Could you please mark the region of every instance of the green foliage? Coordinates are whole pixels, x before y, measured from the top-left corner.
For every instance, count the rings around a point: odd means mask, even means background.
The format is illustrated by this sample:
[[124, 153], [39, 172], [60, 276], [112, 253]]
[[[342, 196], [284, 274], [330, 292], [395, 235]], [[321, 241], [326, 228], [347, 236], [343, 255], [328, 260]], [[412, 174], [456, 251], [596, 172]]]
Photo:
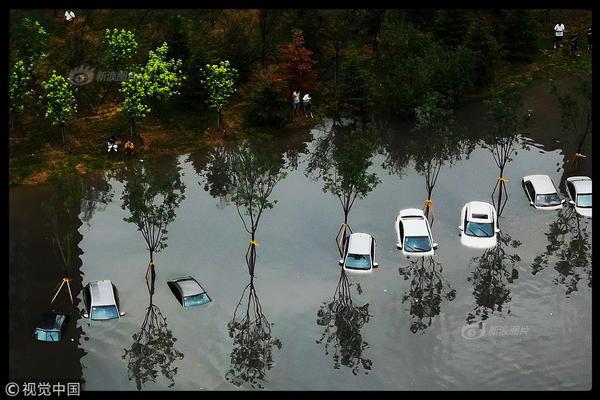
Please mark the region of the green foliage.
[[37, 21], [33, 21], [28, 17], [24, 17], [14, 35], [14, 38], [16, 46], [17, 57], [23, 60], [26, 65], [33, 69], [35, 68], [39, 61], [47, 56], [48, 38], [48, 34], [42, 25]]
[[468, 29], [469, 22], [466, 10], [439, 10], [437, 13], [434, 24], [434, 31], [437, 39], [447, 47], [451, 49], [456, 49], [462, 44]]
[[9, 77], [9, 112], [12, 113], [23, 110], [25, 106], [24, 99], [32, 92], [27, 89], [32, 78], [31, 73], [31, 69], [27, 66], [23, 60], [18, 60], [14, 65]]
[[467, 91], [473, 87], [474, 67], [474, 53], [462, 46], [453, 51], [451, 51], [437, 47], [432, 48], [431, 61], [433, 70], [431, 84], [432, 89], [440, 93], [455, 105]]
[[502, 44], [502, 49], [506, 58], [512, 61], [522, 61], [529, 62], [539, 53], [538, 37], [536, 23], [529, 10], [521, 9], [515, 10], [505, 10], [499, 23], [501, 28]]
[[147, 103], [147, 89], [148, 83], [145, 75], [141, 72], [130, 72], [127, 80], [122, 82], [121, 85], [121, 91], [124, 96], [124, 100], [120, 110], [126, 112], [130, 118], [145, 118], [147, 113], [149, 113], [151, 110]]
[[135, 56], [138, 48], [138, 44], [136, 40], [135, 35], [131, 30], [121, 29], [114, 28], [114, 30], [106, 29], [105, 33], [104, 44], [106, 48], [106, 59], [109, 66], [113, 68], [120, 68], [125, 67], [130, 60]]
[[339, 84], [337, 91], [338, 103], [340, 107], [341, 114], [345, 116], [357, 116], [363, 120], [369, 114], [373, 107], [372, 88], [374, 83], [371, 76], [366, 68], [355, 58], [350, 58], [342, 67]]
[[499, 46], [488, 24], [482, 18], [476, 18], [471, 23], [464, 42], [465, 47], [472, 51], [474, 56], [473, 62], [474, 76], [473, 78], [475, 85], [480, 85], [487, 84], [493, 81], [495, 68], [499, 59]]
[[219, 111], [226, 105], [230, 97], [237, 90], [233, 87], [238, 76], [237, 70], [230, 66], [229, 60], [219, 62], [219, 64], [207, 64], [203, 70], [204, 78], [203, 83], [207, 88], [209, 97], [208, 102], [210, 108]]
[[283, 83], [274, 81], [263, 81], [253, 93], [246, 114], [245, 119], [250, 125], [257, 126], [263, 126], [280, 127], [285, 125], [288, 119], [290, 112], [290, 105], [286, 98], [286, 88]]
[[53, 71], [51, 76], [48, 80], [44, 81], [41, 85], [44, 91], [44, 95], [39, 98], [44, 102], [45, 112], [44, 117], [50, 121], [52, 125], [58, 125], [63, 126], [67, 122], [68, 118], [76, 112], [77, 107], [71, 89], [71, 85], [68, 80], [61, 76], [56, 74], [56, 71]]

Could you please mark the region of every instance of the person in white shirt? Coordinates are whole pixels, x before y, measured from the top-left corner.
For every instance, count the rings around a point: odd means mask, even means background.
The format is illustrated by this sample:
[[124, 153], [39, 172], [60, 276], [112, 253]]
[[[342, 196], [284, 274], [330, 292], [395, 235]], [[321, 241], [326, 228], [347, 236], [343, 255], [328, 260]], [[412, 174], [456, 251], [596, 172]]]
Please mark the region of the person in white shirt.
[[67, 23], [71, 23], [74, 21], [75, 17], [75, 15], [73, 11], [71, 10], [66, 10], [65, 13], [65, 22]]
[[558, 48], [557, 47], [557, 43], [561, 47], [563, 47], [562, 42], [562, 41], [564, 34], [565, 28], [564, 23], [560, 22], [556, 24], [554, 28], [555, 36], [554, 49]]
[[303, 103], [305, 115], [307, 117], [310, 115], [311, 118], [314, 118], [312, 112], [312, 108], [311, 101], [312, 99], [308, 93], [306, 93], [303, 98]]

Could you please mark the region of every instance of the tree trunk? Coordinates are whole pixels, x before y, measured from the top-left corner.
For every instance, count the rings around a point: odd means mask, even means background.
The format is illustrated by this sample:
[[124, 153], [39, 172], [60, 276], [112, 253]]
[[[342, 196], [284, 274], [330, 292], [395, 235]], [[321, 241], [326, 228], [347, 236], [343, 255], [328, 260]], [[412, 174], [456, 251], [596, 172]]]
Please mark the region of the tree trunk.
[[135, 118], [131, 117], [129, 118], [130, 124], [130, 136], [132, 140], [136, 138], [137, 136], [137, 128]]
[[337, 46], [336, 45], [335, 52], [335, 63], [334, 82], [334, 88], [337, 88], [337, 81], [339, 70], [339, 57], [341, 49]]
[[221, 109], [218, 110], [217, 121], [217, 125], [218, 129], [221, 129], [222, 127], [222, 114]]
[[61, 134], [63, 142], [63, 146], [64, 144], [66, 146], [68, 141], [67, 140], [67, 136], [65, 126], [64, 124], [61, 124], [60, 127]]

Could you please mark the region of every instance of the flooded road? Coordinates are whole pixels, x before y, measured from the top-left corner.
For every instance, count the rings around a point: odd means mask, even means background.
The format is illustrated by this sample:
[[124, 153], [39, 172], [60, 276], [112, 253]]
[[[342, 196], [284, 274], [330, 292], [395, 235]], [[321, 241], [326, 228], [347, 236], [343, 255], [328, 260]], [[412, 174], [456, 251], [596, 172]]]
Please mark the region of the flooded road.
[[[64, 270], [52, 252], [52, 237], [44, 227], [44, 204], [51, 202], [51, 187], [15, 188], [10, 190], [11, 377], [15, 379], [38, 377], [83, 380], [85, 390], [180, 390], [253, 388], [314, 390], [443, 389], [586, 389], [591, 388], [591, 220], [578, 217], [569, 206], [559, 211], [538, 211], [529, 206], [520, 178], [533, 173], [548, 174], [557, 186], [570, 174], [567, 170], [572, 150], [568, 140], [561, 140], [559, 117], [544, 88], [537, 87], [529, 95], [544, 100], [526, 140], [529, 150], [518, 149], [505, 169], [507, 201], [499, 221], [499, 245], [487, 251], [462, 247], [457, 229], [463, 204], [475, 200], [490, 202], [499, 174], [489, 149], [478, 141], [460, 142], [442, 165], [433, 189], [421, 156], [405, 139], [416, 135], [403, 127], [379, 128], [371, 144], [364, 133], [341, 142], [329, 120], [312, 130], [255, 145], [236, 144], [211, 151], [129, 163], [125, 168], [85, 179], [75, 215], [60, 217], [62, 229], [70, 230], [77, 248], [72, 266], [77, 309], [82, 309], [81, 283], [110, 278], [118, 288], [123, 318], [111, 321], [88, 321], [76, 309], [64, 340], [55, 347], [33, 342], [29, 336], [39, 314], [44, 310]], [[439, 247], [432, 258], [409, 260], [396, 249], [394, 222], [400, 208], [422, 208], [428, 197], [433, 218], [432, 234]], [[353, 232], [368, 232], [377, 240], [378, 268], [368, 275], [341, 274], [336, 236], [345, 222]], [[213, 300], [207, 305], [184, 310], [167, 286], [167, 280], [189, 275], [197, 278]], [[457, 114], [458, 125], [471, 139], [481, 136], [481, 104], [468, 105]], [[153, 291], [144, 277], [151, 257], [155, 265], [156, 280]], [[70, 308], [67, 295], [62, 292], [57, 307]], [[591, 158], [586, 160], [581, 174], [591, 175]], [[49, 366], [59, 356], [62, 368]]]

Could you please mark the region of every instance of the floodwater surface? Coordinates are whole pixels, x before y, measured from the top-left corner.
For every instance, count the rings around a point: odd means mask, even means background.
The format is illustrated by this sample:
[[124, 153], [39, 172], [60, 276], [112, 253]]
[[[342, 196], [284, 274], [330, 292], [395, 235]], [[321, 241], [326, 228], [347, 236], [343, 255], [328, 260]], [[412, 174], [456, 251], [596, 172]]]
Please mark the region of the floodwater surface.
[[[329, 390], [460, 389], [589, 389], [591, 385], [591, 219], [579, 218], [568, 205], [558, 211], [539, 211], [530, 206], [520, 180], [525, 174], [549, 174], [565, 198], [564, 179], [571, 175], [569, 164], [573, 148], [561, 132], [555, 105], [545, 87], [534, 87], [529, 95], [542, 107], [535, 109], [532, 127], [505, 168], [499, 243], [488, 251], [461, 246], [458, 228], [461, 207], [470, 200], [497, 201], [499, 172], [489, 149], [481, 141], [459, 142], [441, 167], [430, 196], [433, 238], [440, 245], [432, 258], [407, 259], [396, 249], [395, 218], [402, 208], [422, 208], [428, 196], [426, 157], [406, 143], [425, 139], [402, 127], [379, 127], [372, 145], [365, 134], [343, 133], [350, 129], [328, 119], [315, 128], [262, 146], [235, 144], [205, 152], [148, 160], [130, 160], [124, 168], [85, 179], [73, 214], [59, 212], [58, 224], [45, 225], [45, 204], [51, 204], [56, 187], [13, 188], [10, 192], [10, 373], [12, 379], [43, 378], [82, 380], [85, 390], [222, 390], [245, 388]], [[369, 274], [341, 273], [336, 238], [346, 222], [352, 231], [369, 233], [376, 239], [378, 268]], [[30, 337], [36, 319], [47, 306], [64, 273], [71, 274], [76, 305], [70, 306], [67, 292], [60, 293], [54, 305], [71, 310], [72, 320], [60, 344], [35, 343]], [[122, 318], [110, 321], [91, 321], [82, 317], [82, 284], [109, 278], [118, 289]], [[182, 308], [166, 283], [170, 279], [191, 275], [207, 290], [212, 302], [193, 308]], [[483, 105], [474, 103], [457, 112], [457, 125], [471, 140], [483, 135]], [[52, 249], [57, 238], [67, 237], [75, 243], [68, 269]], [[356, 173], [368, 182], [345, 213], [336, 190], [354, 197]], [[154, 263], [155, 281], [144, 279], [151, 256]], [[591, 175], [591, 157], [587, 158], [581, 174]]]

